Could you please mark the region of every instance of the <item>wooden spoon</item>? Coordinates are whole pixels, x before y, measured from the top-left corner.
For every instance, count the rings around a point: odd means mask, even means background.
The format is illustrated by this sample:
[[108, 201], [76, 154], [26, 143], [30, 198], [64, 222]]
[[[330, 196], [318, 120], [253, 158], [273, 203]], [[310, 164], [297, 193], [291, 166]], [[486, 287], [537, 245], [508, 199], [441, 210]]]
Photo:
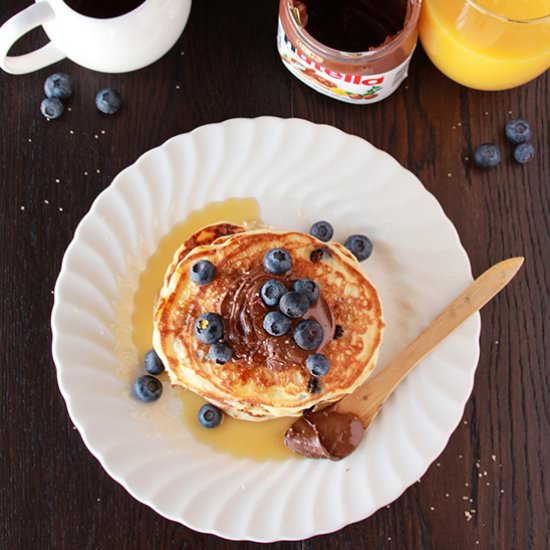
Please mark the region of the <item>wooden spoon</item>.
[[[288, 431], [285, 440], [286, 444], [294, 450], [307, 456], [320, 456], [336, 459], [342, 458], [352, 451], [362, 437], [359, 419], [366, 430], [384, 403], [400, 383], [426, 355], [472, 314], [480, 309], [493, 297], [510, 282], [524, 262], [524, 257], [515, 257], [497, 263], [472, 282], [467, 289], [445, 308], [442, 312], [423, 332], [402, 351], [382, 370], [371, 377], [351, 394], [347, 396], [327, 409], [299, 419]], [[339, 443], [343, 443], [346, 432], [353, 433], [354, 444], [337, 449], [337, 445], [332, 441], [334, 434], [339, 434]], [[310, 444], [304, 439], [312, 434], [319, 440], [324, 454], [311, 453]], [[350, 417], [352, 424], [343, 420]], [[305, 427], [304, 420], [310, 425]]]

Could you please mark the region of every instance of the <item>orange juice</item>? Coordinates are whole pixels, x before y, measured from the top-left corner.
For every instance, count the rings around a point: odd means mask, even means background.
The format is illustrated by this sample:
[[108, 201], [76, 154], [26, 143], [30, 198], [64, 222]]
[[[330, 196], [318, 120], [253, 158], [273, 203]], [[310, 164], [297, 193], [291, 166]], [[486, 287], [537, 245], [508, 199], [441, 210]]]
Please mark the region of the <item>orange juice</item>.
[[543, 73], [550, 65], [550, 0], [424, 0], [420, 23], [420, 36], [423, 47], [435, 66], [453, 80], [468, 87], [484, 90], [498, 90], [511, 88], [522, 84]]

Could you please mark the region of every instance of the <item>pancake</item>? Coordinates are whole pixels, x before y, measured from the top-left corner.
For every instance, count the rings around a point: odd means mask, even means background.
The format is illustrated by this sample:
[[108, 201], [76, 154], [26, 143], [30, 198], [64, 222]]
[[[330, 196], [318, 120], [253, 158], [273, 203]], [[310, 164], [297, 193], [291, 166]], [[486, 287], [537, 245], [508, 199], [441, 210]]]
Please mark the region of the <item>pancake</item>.
[[174, 254], [173, 259], [167, 270], [165, 275], [164, 288], [166, 287], [178, 263], [192, 250], [198, 246], [204, 246], [209, 244], [221, 237], [245, 231], [245, 227], [243, 226], [230, 223], [220, 222], [203, 227], [192, 235], [178, 248]]
[[[169, 267], [154, 318], [153, 346], [164, 363], [172, 384], [183, 386], [200, 395], [234, 417], [250, 420], [261, 420], [285, 416], [299, 416], [305, 409], [330, 403], [351, 392], [367, 378], [375, 366], [384, 327], [381, 305], [377, 292], [352, 254], [338, 243], [323, 243], [309, 235], [297, 232], [279, 232], [263, 228], [250, 230], [231, 224], [215, 224], [198, 232], [179, 249]], [[270, 336], [263, 328], [263, 316], [271, 309], [262, 302], [259, 292], [265, 281], [279, 278], [290, 290], [295, 279], [308, 278], [320, 285], [321, 297], [302, 318], [318, 320], [325, 334], [320, 345], [309, 351], [298, 348], [292, 337], [292, 331], [281, 337]], [[209, 346], [199, 342], [194, 333], [195, 320], [207, 311], [221, 315], [224, 323], [224, 341], [233, 348], [233, 359], [220, 366], [207, 357]], [[266, 272], [262, 263], [265, 253], [272, 248], [283, 248], [290, 253], [293, 263], [291, 271], [280, 277]], [[208, 284], [200, 287], [190, 280], [190, 267], [200, 259], [208, 259], [216, 268], [216, 277]], [[330, 370], [324, 377], [312, 377], [304, 366], [307, 356], [319, 351], [330, 359]], [[301, 319], [292, 320], [293, 327]]]

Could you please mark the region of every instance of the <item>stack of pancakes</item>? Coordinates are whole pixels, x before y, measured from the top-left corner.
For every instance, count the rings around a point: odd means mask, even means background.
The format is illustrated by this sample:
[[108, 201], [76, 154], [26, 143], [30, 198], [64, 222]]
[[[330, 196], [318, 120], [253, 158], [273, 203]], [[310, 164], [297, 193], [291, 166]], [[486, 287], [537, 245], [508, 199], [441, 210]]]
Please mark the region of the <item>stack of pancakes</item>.
[[[339, 243], [323, 243], [311, 235], [298, 232], [279, 232], [264, 228], [254, 229], [227, 223], [218, 223], [202, 229], [189, 238], [177, 251], [167, 271], [154, 317], [153, 346], [164, 364], [172, 384], [184, 386], [235, 417], [250, 420], [261, 420], [285, 416], [298, 416], [306, 409], [337, 400], [351, 392], [367, 378], [374, 368], [384, 327], [380, 301], [376, 289], [366, 276], [354, 256]], [[271, 309], [260, 298], [260, 289], [268, 279], [280, 279], [290, 290], [294, 281], [305, 278], [315, 281], [320, 287], [321, 297], [304, 317], [320, 322], [325, 337], [317, 349], [306, 351], [296, 346], [291, 332], [281, 337], [270, 336], [263, 328], [263, 317]], [[233, 358], [222, 366], [207, 357], [209, 347], [198, 340], [194, 332], [195, 321], [202, 313], [215, 312], [223, 318], [224, 340], [233, 350]], [[283, 248], [291, 254], [292, 270], [284, 275], [274, 275], [264, 270], [263, 257], [272, 248]], [[215, 266], [216, 275], [209, 284], [199, 286], [190, 280], [190, 267], [200, 260], [208, 260]], [[304, 366], [309, 353], [321, 353], [330, 359], [330, 370], [324, 377], [314, 378]]]

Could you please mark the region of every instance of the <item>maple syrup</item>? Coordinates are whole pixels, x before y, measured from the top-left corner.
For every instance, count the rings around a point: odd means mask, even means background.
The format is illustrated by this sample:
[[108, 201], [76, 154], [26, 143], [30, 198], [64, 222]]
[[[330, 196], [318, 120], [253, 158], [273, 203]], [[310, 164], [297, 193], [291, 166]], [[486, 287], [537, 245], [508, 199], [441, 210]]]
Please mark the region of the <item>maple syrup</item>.
[[[200, 210], [191, 213], [185, 221], [175, 226], [169, 234], [161, 240], [157, 250], [150, 258], [139, 279], [138, 287], [135, 293], [132, 320], [132, 339], [142, 362], [144, 354], [152, 347], [153, 319], [153, 311], [163, 282], [165, 271], [178, 247], [192, 234], [204, 226], [221, 221], [252, 224], [259, 222], [259, 204], [253, 199], [238, 199], [234, 198], [218, 203], [213, 203]], [[284, 445], [284, 433], [295, 419], [285, 418], [259, 422], [240, 420], [225, 415], [221, 424], [212, 430], [201, 427], [197, 418], [198, 410], [206, 401], [197, 395], [180, 387], [175, 387], [171, 390], [176, 392], [182, 404], [182, 418], [184, 426], [198, 441], [211, 447], [217, 451], [229, 453], [240, 458], [250, 458], [256, 460], [282, 460], [295, 455]]]

